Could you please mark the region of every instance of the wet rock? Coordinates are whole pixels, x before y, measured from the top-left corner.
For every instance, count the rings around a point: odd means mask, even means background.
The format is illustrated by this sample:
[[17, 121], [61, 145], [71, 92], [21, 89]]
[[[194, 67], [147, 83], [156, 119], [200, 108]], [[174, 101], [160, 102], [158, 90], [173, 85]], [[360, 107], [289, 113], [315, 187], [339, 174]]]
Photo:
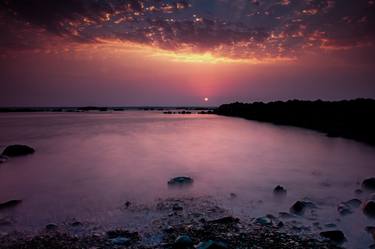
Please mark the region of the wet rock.
[[34, 149], [26, 145], [11, 145], [7, 147], [6, 148], [1, 155], [9, 157], [14, 157], [26, 155], [32, 154], [36, 151]]
[[209, 223], [224, 224], [232, 224], [239, 223], [239, 219], [237, 218], [235, 218], [231, 216], [226, 216], [228, 217], [225, 217], [209, 221]]
[[371, 201], [367, 201], [364, 207], [363, 212], [367, 215], [373, 217], [375, 217], [375, 201], [369, 200]]
[[207, 240], [209, 241], [200, 242], [196, 247], [196, 249], [225, 249], [229, 248], [225, 243], [217, 241]]
[[255, 222], [257, 224], [263, 225], [267, 226], [272, 225], [272, 220], [270, 218], [266, 217], [260, 217], [256, 219]]
[[194, 244], [192, 240], [189, 236], [185, 235], [182, 235], [178, 236], [174, 243], [174, 248], [189, 248], [193, 246]]
[[353, 212], [350, 207], [350, 206], [344, 203], [340, 203], [337, 208], [337, 209], [340, 214], [341, 215], [345, 215], [352, 214]]
[[126, 201], [124, 205], [126, 207], [124, 208], [129, 208], [131, 204], [131, 202], [130, 201]]
[[307, 208], [314, 209], [318, 207], [312, 202], [310, 201], [298, 201], [294, 203], [290, 209], [290, 212], [299, 215], [303, 215]]
[[345, 236], [343, 232], [339, 230], [334, 230], [330, 231], [325, 231], [320, 233], [321, 236], [330, 240], [337, 243], [341, 243], [345, 241], [346, 240]]
[[347, 201], [343, 203], [353, 208], [357, 208], [360, 207], [361, 203], [362, 205], [362, 201], [358, 199], [354, 198], [356, 199], [352, 199], [348, 201]]
[[371, 177], [373, 178], [368, 178], [363, 181], [362, 183], [362, 187], [366, 189], [375, 190], [375, 177]]
[[273, 193], [276, 195], [286, 195], [287, 193], [286, 189], [282, 186], [278, 185], [274, 188]]
[[0, 203], [0, 210], [2, 209], [6, 209], [11, 208], [16, 206], [22, 202], [22, 200], [9, 200], [9, 201], [2, 203]]
[[176, 203], [174, 205], [173, 203], [172, 210], [175, 211], [182, 211], [183, 209], [183, 207]]
[[70, 224], [70, 225], [74, 227], [82, 226], [82, 223], [78, 221], [75, 221]]
[[178, 176], [180, 177], [176, 177], [169, 180], [168, 183], [170, 185], [188, 185], [193, 183], [193, 179], [189, 177], [183, 176]]
[[126, 246], [130, 244], [130, 239], [125, 237], [119, 236], [118, 237], [110, 239], [111, 244], [114, 245], [122, 246]]
[[53, 223], [49, 223], [51, 224], [47, 224], [45, 228], [48, 230], [54, 230], [58, 228], [58, 225], [57, 225]]
[[373, 226], [368, 226], [367, 225], [366, 230], [372, 237], [375, 242], [375, 227]]

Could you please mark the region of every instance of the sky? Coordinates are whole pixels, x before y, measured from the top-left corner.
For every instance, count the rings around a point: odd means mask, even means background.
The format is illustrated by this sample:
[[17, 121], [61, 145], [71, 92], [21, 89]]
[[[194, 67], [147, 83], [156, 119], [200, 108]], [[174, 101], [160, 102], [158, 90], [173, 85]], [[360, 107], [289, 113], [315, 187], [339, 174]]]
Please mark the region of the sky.
[[0, 106], [135, 106], [154, 105], [158, 106], [207, 105], [213, 106], [236, 101], [246, 102], [297, 99], [313, 99], [333, 100], [359, 98], [375, 98], [375, 0], [133, 0], [0, 0]]

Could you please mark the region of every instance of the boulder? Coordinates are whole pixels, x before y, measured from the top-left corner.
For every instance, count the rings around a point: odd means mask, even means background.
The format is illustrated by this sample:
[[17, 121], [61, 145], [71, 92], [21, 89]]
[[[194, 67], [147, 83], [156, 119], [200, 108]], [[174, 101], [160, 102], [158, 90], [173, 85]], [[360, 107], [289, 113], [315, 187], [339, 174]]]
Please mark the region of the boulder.
[[49, 223], [51, 224], [47, 224], [46, 227], [47, 230], [54, 230], [58, 228], [58, 225], [57, 225], [53, 223]]
[[22, 202], [22, 200], [9, 200], [9, 201], [2, 203], [0, 203], [0, 210], [3, 209], [11, 208], [16, 206]]
[[373, 177], [365, 179], [362, 183], [362, 187], [366, 189], [375, 190], [375, 177]]
[[224, 243], [219, 241], [215, 241], [209, 240], [208, 241], [200, 242], [196, 247], [196, 249], [226, 249], [229, 247]]
[[11, 145], [7, 147], [6, 147], [2, 154], [3, 156], [12, 157], [22, 156], [32, 154], [36, 151], [34, 149], [26, 145]]
[[375, 217], [375, 201], [371, 200], [369, 202], [368, 200], [364, 206], [363, 211], [366, 215], [367, 215], [371, 217]]
[[287, 191], [286, 190], [283, 186], [278, 185], [274, 188], [273, 193], [276, 195], [286, 195]]
[[174, 243], [174, 248], [189, 248], [193, 246], [194, 244], [191, 238], [187, 235], [181, 235], [177, 237]]
[[193, 179], [189, 177], [185, 176], [178, 176], [180, 177], [175, 177], [171, 179], [168, 181], [168, 185], [188, 185], [193, 183]]
[[272, 220], [268, 217], [260, 217], [256, 219], [255, 222], [256, 224], [265, 225], [263, 226], [268, 226], [272, 225]]
[[346, 240], [345, 236], [343, 232], [339, 230], [333, 230], [331, 231], [325, 231], [320, 233], [320, 237], [321, 236], [330, 240], [337, 243], [341, 243], [345, 241]]

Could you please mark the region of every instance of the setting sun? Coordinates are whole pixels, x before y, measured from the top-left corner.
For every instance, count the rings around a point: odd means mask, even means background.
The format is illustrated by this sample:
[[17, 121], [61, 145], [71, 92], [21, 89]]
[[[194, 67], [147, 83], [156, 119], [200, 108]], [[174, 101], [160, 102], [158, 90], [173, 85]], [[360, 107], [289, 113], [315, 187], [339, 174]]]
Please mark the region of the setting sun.
[[206, 102], [208, 102], [208, 97], [205, 97], [204, 100]]

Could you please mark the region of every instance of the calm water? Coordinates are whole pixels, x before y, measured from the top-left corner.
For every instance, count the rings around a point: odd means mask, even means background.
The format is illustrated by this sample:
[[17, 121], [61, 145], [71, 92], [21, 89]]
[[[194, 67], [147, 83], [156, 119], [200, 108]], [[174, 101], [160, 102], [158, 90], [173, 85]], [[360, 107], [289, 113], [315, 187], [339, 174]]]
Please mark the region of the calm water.
[[[18, 207], [9, 211], [0, 213], [0, 217], [10, 218], [14, 223], [10, 226], [0, 226], [0, 231], [9, 229], [26, 230], [40, 228], [51, 222], [58, 223], [70, 218], [74, 218], [104, 225], [120, 222], [125, 219], [119, 209], [125, 201], [148, 204], [159, 198], [189, 196], [211, 196], [235, 215], [246, 217], [256, 217], [270, 213], [275, 215], [280, 211], [287, 211], [294, 201], [306, 197], [319, 204], [315, 219], [300, 219], [307, 224], [318, 221], [322, 224], [335, 223], [349, 239], [345, 246], [359, 248], [369, 245], [373, 239], [364, 230], [364, 226], [375, 225], [375, 221], [364, 216], [360, 209], [348, 216], [340, 216], [336, 210], [337, 204], [355, 197], [364, 201], [369, 193], [356, 196], [354, 192], [364, 178], [375, 175], [375, 148], [346, 139], [330, 138], [313, 131], [212, 115], [165, 115], [158, 112], [129, 111], [114, 113], [16, 113], [0, 115], [0, 150], [9, 144], [20, 143], [31, 145], [37, 151], [34, 155], [10, 160], [0, 166], [0, 203], [9, 199], [24, 199], [23, 203]], [[195, 181], [192, 187], [181, 189], [169, 189], [166, 183], [169, 178], [179, 175], [192, 176]], [[286, 199], [275, 199], [271, 191], [278, 183], [289, 189]], [[235, 199], [228, 198], [231, 192], [238, 194]], [[132, 223], [137, 224], [136, 218]]]

